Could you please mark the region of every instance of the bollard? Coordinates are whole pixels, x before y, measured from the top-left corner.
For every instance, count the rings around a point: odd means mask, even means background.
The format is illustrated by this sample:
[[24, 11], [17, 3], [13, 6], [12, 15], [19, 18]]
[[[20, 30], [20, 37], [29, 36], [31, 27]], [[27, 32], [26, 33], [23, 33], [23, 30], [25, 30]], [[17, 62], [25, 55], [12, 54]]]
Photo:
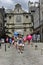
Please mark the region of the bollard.
[[6, 51], [6, 42], [5, 44], [5, 53]]
[[41, 55], [43, 55], [43, 47], [41, 50]]
[[1, 42], [0, 44], [0, 50], [1, 48]]
[[35, 44], [35, 50], [39, 49], [38, 48], [37, 44], [36, 46]]

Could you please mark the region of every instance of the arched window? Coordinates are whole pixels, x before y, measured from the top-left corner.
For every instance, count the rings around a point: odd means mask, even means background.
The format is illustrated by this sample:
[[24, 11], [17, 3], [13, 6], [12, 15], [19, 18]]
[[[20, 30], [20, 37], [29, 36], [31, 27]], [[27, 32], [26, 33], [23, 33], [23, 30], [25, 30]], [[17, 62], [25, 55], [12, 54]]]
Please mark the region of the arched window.
[[21, 17], [22, 16], [18, 15], [16, 17], [16, 22], [20, 22], [19, 23], [21, 22]]

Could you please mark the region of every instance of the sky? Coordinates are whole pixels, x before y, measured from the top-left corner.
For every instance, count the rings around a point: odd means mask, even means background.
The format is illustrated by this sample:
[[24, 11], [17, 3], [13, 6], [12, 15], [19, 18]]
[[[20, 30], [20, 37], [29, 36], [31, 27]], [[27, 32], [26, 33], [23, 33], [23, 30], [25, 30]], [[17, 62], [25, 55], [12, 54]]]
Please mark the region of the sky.
[[27, 11], [28, 9], [28, 1], [36, 2], [35, 1], [37, 2], [39, 0], [0, 0], [0, 7], [2, 7], [2, 6], [7, 9], [14, 9], [15, 5], [18, 3], [20, 3], [23, 9]]

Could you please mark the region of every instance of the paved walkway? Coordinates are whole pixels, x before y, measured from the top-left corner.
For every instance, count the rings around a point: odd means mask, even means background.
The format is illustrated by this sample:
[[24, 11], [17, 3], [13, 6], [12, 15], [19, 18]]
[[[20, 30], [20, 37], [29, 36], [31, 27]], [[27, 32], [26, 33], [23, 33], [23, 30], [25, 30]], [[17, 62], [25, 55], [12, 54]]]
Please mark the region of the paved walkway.
[[36, 51], [35, 48], [36, 42], [35, 44], [34, 42], [33, 47], [31, 45], [27, 45], [26, 43], [25, 48], [25, 49], [23, 54], [19, 54], [17, 50], [16, 50], [14, 46], [10, 46], [12, 47], [10, 48], [9, 49], [7, 44], [7, 51], [5, 53], [5, 48], [4, 47], [6, 46], [2, 45], [2, 49], [0, 49], [0, 65], [43, 65], [43, 55], [41, 55], [41, 49], [43, 46], [42, 42], [40, 45], [40, 43], [38, 44], [37, 42], [38, 48]]

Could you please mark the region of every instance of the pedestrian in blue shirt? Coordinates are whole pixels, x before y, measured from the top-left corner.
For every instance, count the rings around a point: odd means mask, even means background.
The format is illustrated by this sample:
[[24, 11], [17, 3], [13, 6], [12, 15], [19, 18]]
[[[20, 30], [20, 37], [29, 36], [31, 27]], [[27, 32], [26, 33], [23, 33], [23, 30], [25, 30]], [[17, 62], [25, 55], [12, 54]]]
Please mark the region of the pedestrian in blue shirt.
[[9, 49], [12, 43], [12, 38], [9, 38], [9, 47], [8, 45]]

